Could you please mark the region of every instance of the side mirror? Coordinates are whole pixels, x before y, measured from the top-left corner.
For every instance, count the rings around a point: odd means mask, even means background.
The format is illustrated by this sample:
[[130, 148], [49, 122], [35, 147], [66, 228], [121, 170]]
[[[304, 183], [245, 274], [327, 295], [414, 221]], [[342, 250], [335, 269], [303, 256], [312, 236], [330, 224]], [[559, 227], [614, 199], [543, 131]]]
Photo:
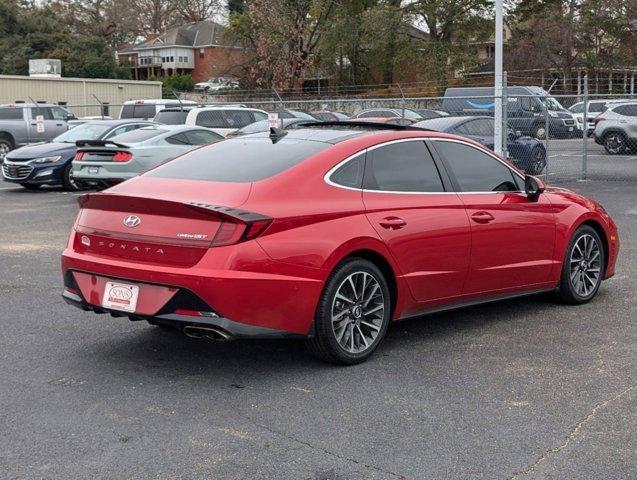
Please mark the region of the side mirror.
[[539, 195], [545, 191], [545, 185], [543, 181], [536, 177], [529, 175], [525, 175], [525, 192], [529, 199], [534, 201], [538, 199]]

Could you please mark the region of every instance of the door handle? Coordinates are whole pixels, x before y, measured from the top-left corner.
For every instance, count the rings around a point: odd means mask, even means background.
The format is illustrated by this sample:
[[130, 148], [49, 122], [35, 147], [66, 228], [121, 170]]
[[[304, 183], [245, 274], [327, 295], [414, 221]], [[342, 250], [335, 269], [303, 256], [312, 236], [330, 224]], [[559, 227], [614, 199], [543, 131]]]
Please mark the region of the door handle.
[[61, 123], [57, 123], [56, 126], [63, 126], [63, 124]]
[[383, 228], [390, 229], [394, 230], [402, 228], [407, 225], [404, 219], [397, 217], [387, 217], [382, 219], [379, 223]]
[[495, 219], [493, 215], [492, 215], [488, 212], [484, 211], [480, 211], [471, 215], [471, 219], [475, 222], [481, 224], [485, 224], [489, 223]]

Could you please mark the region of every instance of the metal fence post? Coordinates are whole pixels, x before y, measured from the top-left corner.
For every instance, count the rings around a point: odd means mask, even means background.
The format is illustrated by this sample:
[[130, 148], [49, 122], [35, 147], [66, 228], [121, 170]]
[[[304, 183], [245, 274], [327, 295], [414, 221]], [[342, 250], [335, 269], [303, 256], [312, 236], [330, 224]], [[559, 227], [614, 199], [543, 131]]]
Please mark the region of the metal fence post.
[[584, 77], [584, 91], [583, 104], [584, 108], [583, 113], [583, 129], [582, 160], [582, 171], [581, 178], [584, 182], [587, 178], [587, 155], [588, 133], [588, 97], [589, 93], [588, 86], [588, 77], [587, 73]]
[[503, 72], [502, 91], [502, 155], [507, 159], [509, 155], [508, 148], [508, 112], [507, 73], [506, 71]]
[[550, 117], [548, 107], [548, 97], [544, 97], [544, 103], [545, 109], [544, 107], [545, 123], [545, 144], [546, 166], [545, 172], [547, 184], [549, 180], [549, 167], [550, 163], [549, 148], [549, 136], [550, 138], [549, 127], [550, 124], [549, 119]]
[[405, 98], [403, 90], [399, 82], [397, 85], [401, 94], [402, 115], [403, 120], [405, 117]]

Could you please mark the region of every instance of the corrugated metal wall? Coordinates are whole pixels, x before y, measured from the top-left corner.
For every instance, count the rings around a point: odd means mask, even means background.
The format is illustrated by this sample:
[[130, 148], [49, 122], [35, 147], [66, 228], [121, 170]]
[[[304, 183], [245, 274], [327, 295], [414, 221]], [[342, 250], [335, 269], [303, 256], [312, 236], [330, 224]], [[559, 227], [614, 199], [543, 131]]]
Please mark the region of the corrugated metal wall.
[[22, 76], [14, 76], [0, 75], [0, 103], [12, 103], [18, 100], [27, 101], [45, 101], [53, 103], [66, 102], [69, 110], [79, 117], [100, 114], [99, 103], [93, 95], [97, 96], [100, 101], [110, 103], [110, 116], [118, 118], [121, 104], [126, 100], [147, 99], [158, 99], [162, 98], [161, 82], [101, 79], [53, 78], [38, 78]]

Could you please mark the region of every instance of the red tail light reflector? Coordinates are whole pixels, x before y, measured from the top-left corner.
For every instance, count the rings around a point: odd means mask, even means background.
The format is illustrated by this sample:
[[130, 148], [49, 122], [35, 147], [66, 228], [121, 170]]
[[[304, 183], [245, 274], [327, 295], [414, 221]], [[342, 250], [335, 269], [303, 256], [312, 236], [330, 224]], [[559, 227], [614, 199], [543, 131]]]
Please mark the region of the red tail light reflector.
[[594, 119], [594, 124], [596, 125], [601, 122], [605, 120], [602, 116], [599, 116]]
[[123, 151], [119, 151], [115, 153], [115, 154], [112, 158], [113, 163], [114, 162], [127, 162], [131, 160], [133, 156], [131, 152]]
[[84, 153], [83, 151], [78, 151], [80, 152], [77, 152], [73, 160], [80, 161], [83, 159]]

